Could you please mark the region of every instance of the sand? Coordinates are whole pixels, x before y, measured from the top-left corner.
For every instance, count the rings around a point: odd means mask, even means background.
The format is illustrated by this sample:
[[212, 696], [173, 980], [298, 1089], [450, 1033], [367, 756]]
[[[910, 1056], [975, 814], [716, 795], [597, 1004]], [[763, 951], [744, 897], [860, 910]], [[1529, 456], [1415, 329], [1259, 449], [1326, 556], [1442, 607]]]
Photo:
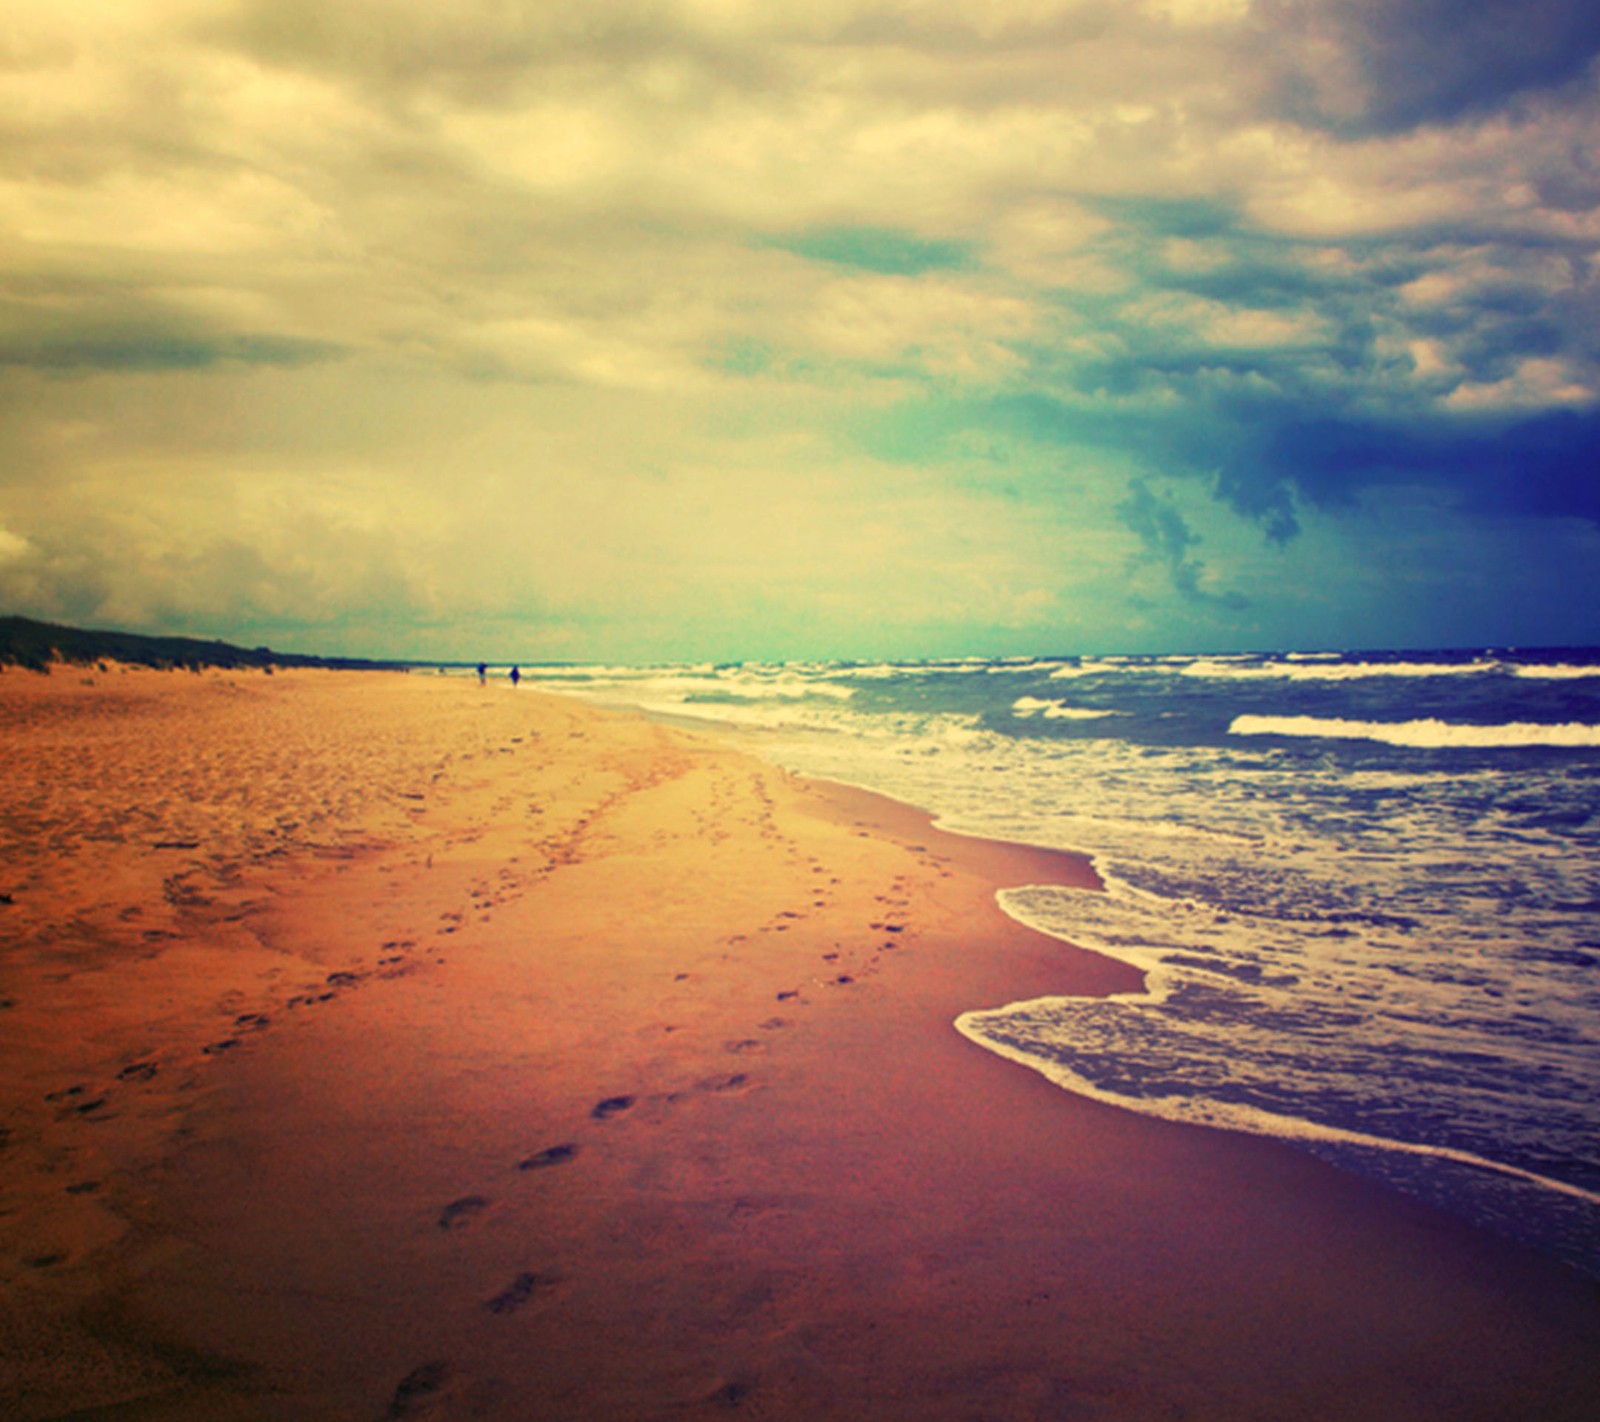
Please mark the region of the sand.
[[790, 777], [716, 740], [520, 689], [421, 675], [338, 672], [171, 674], [112, 670], [0, 674], [0, 1416], [17, 1419], [869, 1419], [1594, 1418], [1600, 1408], [1600, 1289], [1553, 1264], [1273, 1142], [1156, 1122], [1078, 1099], [961, 1038], [958, 1013], [1044, 993], [1134, 990], [1131, 969], [1024, 930], [994, 906], [999, 885], [1094, 880], [1085, 860], [947, 835], [892, 801]]

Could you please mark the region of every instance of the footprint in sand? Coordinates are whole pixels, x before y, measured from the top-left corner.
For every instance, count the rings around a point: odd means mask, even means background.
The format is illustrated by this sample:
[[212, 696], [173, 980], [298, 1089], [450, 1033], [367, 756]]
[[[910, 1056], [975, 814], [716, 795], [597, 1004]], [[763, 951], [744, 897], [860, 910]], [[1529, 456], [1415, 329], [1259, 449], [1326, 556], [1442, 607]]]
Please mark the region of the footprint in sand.
[[724, 1050], [732, 1054], [741, 1054], [758, 1053], [766, 1051], [766, 1044], [754, 1039], [740, 1039], [742, 1040], [724, 1042]]
[[747, 1073], [736, 1073], [728, 1076], [709, 1078], [697, 1083], [697, 1090], [714, 1094], [741, 1094], [753, 1089], [755, 1084]]
[[574, 1143], [564, 1143], [546, 1148], [520, 1161], [517, 1168], [522, 1171], [541, 1169], [568, 1163], [577, 1155], [579, 1147]]
[[488, 1311], [498, 1314], [506, 1314], [514, 1312], [538, 1295], [550, 1291], [560, 1281], [555, 1277], [526, 1272], [518, 1274], [508, 1287], [487, 1301], [484, 1306]]
[[338, 995], [333, 990], [317, 994], [303, 994], [292, 997], [288, 1000], [286, 1006], [291, 1009], [306, 1006], [311, 1006], [332, 1001]]
[[418, 1416], [431, 1409], [433, 1404], [442, 1400], [439, 1395], [451, 1378], [451, 1370], [448, 1364], [441, 1362], [430, 1362], [415, 1369], [398, 1384], [389, 1407], [384, 1416], [388, 1419], [400, 1419]]
[[629, 1110], [636, 1102], [636, 1097], [629, 1095], [619, 1095], [600, 1101], [591, 1111], [592, 1118], [599, 1120], [607, 1120]]
[[755, 1381], [744, 1378], [737, 1378], [723, 1382], [705, 1397], [704, 1402], [717, 1408], [726, 1410], [742, 1409], [756, 1389]]
[[441, 1212], [437, 1222], [439, 1228], [445, 1230], [460, 1229], [488, 1208], [490, 1202], [485, 1197], [473, 1195], [460, 1198], [447, 1204]]

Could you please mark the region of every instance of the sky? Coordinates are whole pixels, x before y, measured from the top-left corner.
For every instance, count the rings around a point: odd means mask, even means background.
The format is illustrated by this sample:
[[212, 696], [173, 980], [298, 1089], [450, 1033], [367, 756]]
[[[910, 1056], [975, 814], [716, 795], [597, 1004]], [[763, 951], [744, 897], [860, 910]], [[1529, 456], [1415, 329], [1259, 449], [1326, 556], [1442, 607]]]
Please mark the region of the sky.
[[1600, 9], [1590, 0], [739, 0], [7, 0], [0, 36], [0, 610], [77, 625], [210, 636], [286, 650], [444, 659], [662, 661], [1600, 643]]

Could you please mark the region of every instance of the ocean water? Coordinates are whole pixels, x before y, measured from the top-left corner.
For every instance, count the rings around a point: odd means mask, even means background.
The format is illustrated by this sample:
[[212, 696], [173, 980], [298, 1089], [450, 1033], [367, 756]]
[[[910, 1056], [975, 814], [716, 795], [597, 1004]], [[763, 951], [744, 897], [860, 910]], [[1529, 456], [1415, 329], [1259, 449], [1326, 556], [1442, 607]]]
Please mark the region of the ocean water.
[[950, 829], [1089, 853], [1109, 892], [1021, 884], [1001, 894], [1002, 907], [1025, 923], [1143, 968], [1148, 991], [1120, 998], [978, 1003], [954, 1025], [971, 1039], [1089, 1097], [1159, 1116], [1278, 1136], [1542, 1249], [1600, 1277], [1600, 650], [1065, 658], [1059, 660], [533, 669], [534, 682], [595, 700], [734, 727], [784, 767], [876, 789], [932, 811]]

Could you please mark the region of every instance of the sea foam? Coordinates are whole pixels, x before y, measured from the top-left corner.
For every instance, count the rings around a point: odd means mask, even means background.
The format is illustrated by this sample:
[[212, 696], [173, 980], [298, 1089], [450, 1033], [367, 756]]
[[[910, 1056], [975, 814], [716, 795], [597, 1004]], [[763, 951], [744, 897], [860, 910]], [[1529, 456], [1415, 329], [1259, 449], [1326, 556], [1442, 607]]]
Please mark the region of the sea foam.
[[1112, 710], [1096, 709], [1073, 706], [1061, 700], [1052, 700], [1025, 696], [1016, 699], [1012, 705], [1013, 714], [1022, 719], [1041, 714], [1046, 719], [1081, 720], [1095, 720], [1120, 714]]
[[1430, 718], [1400, 722], [1379, 722], [1305, 716], [1270, 716], [1246, 714], [1235, 717], [1228, 727], [1230, 735], [1362, 740], [1409, 748], [1500, 749], [1526, 747], [1600, 747], [1600, 725], [1578, 723], [1548, 724], [1521, 722], [1492, 725], [1449, 723]]
[[1316, 661], [1272, 662], [1256, 665], [1244, 665], [1218, 659], [1207, 659], [1189, 663], [1178, 670], [1182, 676], [1211, 679], [1340, 682], [1382, 678], [1422, 679], [1479, 675], [1501, 671], [1500, 663], [1483, 660], [1459, 663], [1383, 662], [1361, 662], [1343, 663]]

